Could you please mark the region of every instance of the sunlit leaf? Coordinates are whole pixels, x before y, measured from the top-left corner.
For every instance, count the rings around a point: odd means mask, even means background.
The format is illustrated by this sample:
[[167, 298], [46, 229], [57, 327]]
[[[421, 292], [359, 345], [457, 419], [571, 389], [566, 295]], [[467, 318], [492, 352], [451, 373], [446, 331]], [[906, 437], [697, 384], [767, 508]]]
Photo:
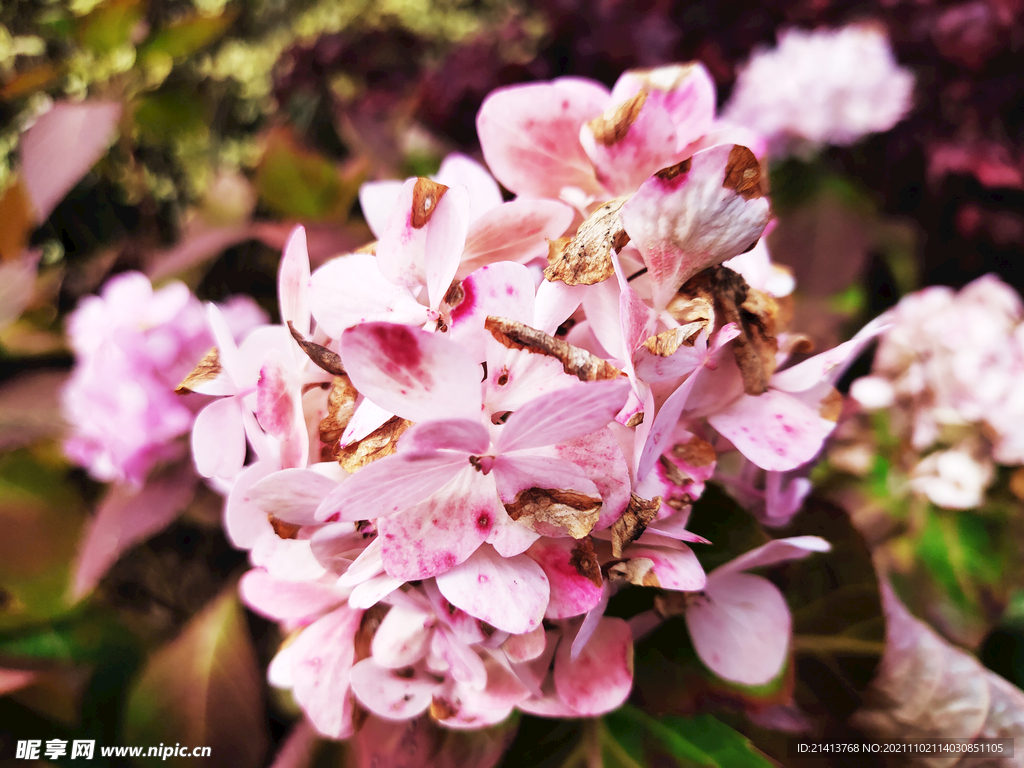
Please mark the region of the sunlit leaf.
[[177, 60], [200, 50], [220, 38], [234, 21], [238, 14], [237, 8], [230, 8], [215, 16], [196, 15], [181, 19], [154, 33], [139, 47], [139, 57], [144, 65], [162, 59]]
[[100, 5], [88, 14], [78, 19], [75, 28], [76, 37], [85, 46], [100, 54], [106, 54], [130, 42], [132, 31], [142, 19], [145, 11], [143, 4], [140, 0], [112, 0]]
[[[243, 614], [232, 585], [187, 624], [179, 636], [155, 652], [147, 662], [129, 698], [124, 729], [124, 742], [140, 744], [178, 743], [211, 747], [214, 763], [241, 768], [254, 768], [261, 765], [267, 747], [261, 675]], [[167, 765], [194, 765], [192, 758], [170, 758]]]
[[285, 129], [277, 129], [268, 134], [266, 149], [257, 173], [256, 186], [261, 200], [282, 216], [306, 220], [321, 220], [344, 217], [353, 200], [359, 179], [344, 179], [333, 163], [320, 155], [300, 145], [291, 132]]

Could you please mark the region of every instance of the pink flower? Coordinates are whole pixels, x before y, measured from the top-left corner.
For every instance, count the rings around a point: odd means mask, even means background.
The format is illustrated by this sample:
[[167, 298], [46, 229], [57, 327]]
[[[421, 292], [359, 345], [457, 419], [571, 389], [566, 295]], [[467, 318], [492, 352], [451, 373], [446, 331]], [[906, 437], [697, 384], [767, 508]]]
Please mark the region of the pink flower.
[[854, 144], [867, 134], [889, 130], [910, 111], [914, 80], [913, 73], [897, 64], [884, 31], [868, 25], [852, 25], [836, 30], [817, 30], [809, 32], [794, 29], [782, 32], [776, 49], [756, 53], [740, 73], [724, 115], [732, 122], [751, 128], [767, 138], [772, 155], [782, 155], [795, 151], [813, 151], [825, 143], [843, 146]]
[[[200, 304], [183, 283], [171, 283], [154, 292], [148, 278], [138, 273], [126, 273], [110, 279], [99, 296], [86, 297], [68, 320], [68, 336], [77, 358], [75, 369], [63, 394], [63, 410], [73, 432], [64, 445], [70, 458], [89, 469], [94, 478], [107, 481], [120, 480], [140, 485], [155, 464], [183, 456], [183, 446], [175, 440], [189, 431], [195, 418], [194, 405], [175, 395], [174, 390], [214, 342], [206, 328]], [[238, 299], [225, 307], [226, 315], [236, 326], [227, 332], [241, 334], [259, 314], [249, 299]]]

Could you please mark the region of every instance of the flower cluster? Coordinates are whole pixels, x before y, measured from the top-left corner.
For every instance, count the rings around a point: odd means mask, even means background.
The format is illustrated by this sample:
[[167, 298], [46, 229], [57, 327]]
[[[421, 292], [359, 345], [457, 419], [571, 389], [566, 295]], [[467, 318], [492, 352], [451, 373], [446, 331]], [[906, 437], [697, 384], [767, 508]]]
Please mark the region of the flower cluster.
[[1024, 396], [1019, 385], [1024, 369], [1024, 307], [1015, 291], [992, 275], [981, 277], [957, 292], [945, 287], [930, 287], [905, 297], [887, 316], [891, 326], [881, 339], [871, 375], [854, 381], [850, 393], [864, 411], [887, 410], [890, 432], [905, 442], [913, 459], [910, 486], [942, 508], [963, 509], [979, 506], [994, 477], [995, 465], [1018, 466], [1024, 463], [1024, 440], [1021, 425], [1024, 414]]
[[[571, 78], [498, 90], [486, 100], [477, 119], [483, 152], [493, 174], [467, 157], [449, 156], [436, 177], [367, 184], [360, 197], [377, 242], [310, 271], [304, 231], [297, 228], [285, 246], [279, 273], [281, 325], [258, 328], [238, 347], [219, 309], [207, 314], [217, 346], [185, 381], [189, 390], [217, 397], [196, 418], [191, 440], [197, 469], [226, 490], [225, 525], [232, 542], [249, 550], [253, 568], [240, 583], [244, 601], [290, 634], [268, 671], [273, 684], [288, 688], [319, 732], [339, 739], [353, 734], [355, 704], [384, 719], [403, 720], [426, 713], [449, 728], [476, 728], [502, 721], [514, 709], [550, 716], [588, 717], [614, 709], [628, 697], [632, 682], [633, 631], [629, 621], [604, 614], [611, 595], [630, 584], [682, 593], [686, 620], [698, 657], [717, 675], [744, 686], [766, 684], [781, 674], [789, 649], [791, 617], [778, 589], [749, 570], [828, 549], [826, 541], [808, 536], [772, 541], [706, 574], [689, 545], [705, 541], [686, 529], [691, 506], [725, 454], [751, 465], [766, 486], [816, 457], [839, 412], [834, 379], [872, 333], [780, 371], [802, 338], [786, 332], [780, 303], [793, 285], [757, 242], [770, 218], [756, 155], [714, 118], [714, 93], [704, 68], [691, 65], [624, 74], [611, 92], [596, 83]], [[505, 203], [495, 178], [518, 197]]]
[[884, 31], [870, 25], [852, 25], [836, 30], [805, 31], [794, 29], [781, 33], [777, 48], [756, 53], [740, 73], [734, 91], [725, 111], [728, 119], [757, 131], [767, 138], [772, 155], [811, 152], [825, 144], [844, 146], [853, 144], [867, 134], [889, 130], [909, 113], [914, 85], [913, 73], [897, 64]]
[[[176, 440], [190, 431], [197, 406], [174, 395], [175, 387], [213, 343], [200, 303], [183, 283], [174, 282], [154, 291], [148, 278], [140, 273], [124, 273], [108, 281], [101, 295], [85, 297], [68, 319], [68, 336], [77, 364], [62, 394], [63, 413], [72, 431], [65, 444], [65, 453], [98, 480], [127, 482], [140, 487], [155, 464], [184, 456], [185, 445]], [[224, 308], [236, 335], [265, 320], [253, 300], [239, 296]]]

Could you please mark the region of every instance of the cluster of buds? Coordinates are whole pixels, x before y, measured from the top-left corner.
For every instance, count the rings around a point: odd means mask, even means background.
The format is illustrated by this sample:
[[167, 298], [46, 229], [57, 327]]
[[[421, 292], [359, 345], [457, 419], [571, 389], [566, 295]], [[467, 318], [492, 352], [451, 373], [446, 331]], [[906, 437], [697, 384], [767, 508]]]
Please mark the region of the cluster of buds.
[[[871, 375], [855, 380], [850, 392], [861, 411], [887, 413], [887, 431], [901, 442], [900, 461], [908, 469], [911, 489], [925, 496], [937, 506], [950, 509], [981, 507], [998, 465], [1014, 467], [1024, 464], [1024, 435], [1018, 425], [1024, 417], [1024, 393], [1018, 385], [1024, 372], [1024, 307], [1016, 292], [991, 274], [978, 279], [956, 292], [948, 287], [930, 287], [904, 297], [885, 317], [890, 326], [880, 341]], [[844, 440], [832, 454], [834, 464], [861, 473], [876, 450], [872, 442], [863, 440], [865, 426], [854, 419], [844, 426]]]
[[[368, 184], [360, 195], [376, 242], [332, 260], [310, 274], [304, 232], [297, 228], [284, 248], [279, 275], [280, 324], [258, 327], [237, 347], [219, 308], [207, 308], [215, 345], [182, 386], [217, 398], [198, 414], [191, 437], [196, 468], [226, 490], [225, 527], [234, 544], [249, 550], [252, 567], [240, 584], [245, 603], [280, 624], [288, 637], [269, 669], [271, 683], [288, 689], [320, 733], [341, 739], [354, 733], [362, 710], [391, 721], [429, 715], [450, 728], [479, 728], [502, 721], [514, 710], [558, 717], [592, 716], [617, 708], [631, 692], [634, 634], [630, 621], [604, 614], [612, 594], [631, 585], [684, 593], [685, 617], [696, 652], [710, 671], [737, 684], [764, 685], [780, 675], [788, 654], [791, 619], [783, 597], [768, 580], [745, 571], [829, 548], [811, 536], [775, 540], [706, 574], [691, 547], [705, 540], [687, 530], [688, 515], [723, 454], [736, 455], [759, 475], [744, 474], [758, 490], [813, 459], [834, 427], [841, 400], [832, 382], [874, 332], [785, 368], [803, 338], [785, 331], [786, 299], [793, 282], [758, 243], [771, 215], [749, 135], [716, 120], [713, 84], [700, 64], [624, 73], [612, 90], [575, 77], [499, 90], [487, 98], [477, 120], [487, 170], [465, 156], [448, 157], [436, 177]], [[505, 203], [497, 181], [517, 197]]]

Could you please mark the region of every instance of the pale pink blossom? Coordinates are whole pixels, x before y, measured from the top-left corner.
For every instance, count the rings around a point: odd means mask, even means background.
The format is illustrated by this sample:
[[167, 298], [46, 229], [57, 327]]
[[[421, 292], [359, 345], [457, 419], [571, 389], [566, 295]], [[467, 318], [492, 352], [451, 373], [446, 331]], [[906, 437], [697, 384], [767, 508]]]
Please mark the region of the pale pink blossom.
[[837, 30], [787, 30], [781, 34], [776, 49], [758, 51], [740, 72], [732, 95], [724, 113], [730, 121], [747, 127], [766, 137], [772, 156], [813, 151], [825, 144], [844, 146], [854, 144], [867, 134], [887, 131], [906, 116], [912, 107], [914, 78], [911, 72], [897, 64], [885, 32], [875, 26], [851, 25]]

